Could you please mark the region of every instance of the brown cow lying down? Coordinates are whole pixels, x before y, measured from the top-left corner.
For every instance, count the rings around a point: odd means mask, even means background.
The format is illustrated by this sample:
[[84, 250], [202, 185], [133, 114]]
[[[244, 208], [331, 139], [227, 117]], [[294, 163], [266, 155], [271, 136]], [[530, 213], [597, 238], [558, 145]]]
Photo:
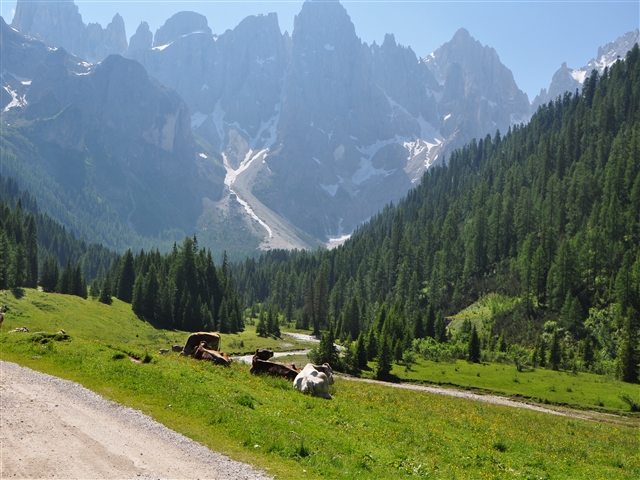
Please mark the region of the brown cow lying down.
[[327, 363], [320, 365], [314, 365], [309, 363], [305, 367], [295, 378], [293, 383], [296, 390], [311, 393], [312, 396], [316, 396], [328, 399], [332, 398], [329, 392], [329, 386], [334, 383], [331, 366]]
[[229, 366], [232, 360], [224, 353], [212, 350], [206, 348], [207, 343], [203, 340], [195, 350], [193, 354], [193, 358], [200, 360], [212, 361], [214, 364], [218, 365]]
[[186, 343], [182, 350], [182, 354], [186, 356], [188, 355], [192, 355], [195, 350], [203, 341], [206, 342], [206, 348], [211, 350], [218, 351], [220, 344], [220, 335], [216, 333], [210, 332], [197, 332], [191, 334], [188, 338]]
[[274, 353], [272, 350], [264, 348], [257, 348], [253, 358], [257, 357], [261, 360], [268, 360], [272, 357], [273, 357]]
[[269, 361], [260, 359], [257, 355], [254, 355], [251, 368], [249, 373], [256, 374], [262, 374], [262, 373], [274, 376], [283, 377], [293, 381], [299, 372], [295, 365]]

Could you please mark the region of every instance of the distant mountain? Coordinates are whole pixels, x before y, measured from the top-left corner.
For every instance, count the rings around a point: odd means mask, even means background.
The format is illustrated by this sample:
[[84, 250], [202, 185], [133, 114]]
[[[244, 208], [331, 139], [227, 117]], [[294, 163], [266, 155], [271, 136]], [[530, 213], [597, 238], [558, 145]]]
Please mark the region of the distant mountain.
[[528, 97], [517, 86], [510, 70], [502, 64], [496, 51], [488, 46], [483, 46], [468, 33], [467, 29], [459, 29], [450, 42], [444, 44], [423, 60], [443, 87], [443, 91], [438, 106], [438, 111], [443, 117], [443, 123], [440, 132], [447, 140], [443, 146], [459, 147], [475, 138], [480, 138], [499, 130], [505, 133], [511, 125], [529, 122], [530, 109]]
[[18, 0], [12, 26], [23, 34], [32, 36], [50, 45], [61, 47], [67, 51], [90, 62], [99, 62], [111, 54], [117, 53], [122, 55], [128, 47], [126, 36], [124, 20], [119, 14], [115, 15], [112, 21], [104, 29], [97, 23], [84, 24], [77, 7], [72, 0], [42, 1]]
[[[152, 77], [178, 93], [188, 108], [198, 174], [216, 187], [193, 195], [207, 199], [175, 225], [182, 230], [199, 210], [194, 227], [201, 239], [222, 244], [266, 248], [315, 248], [319, 243], [345, 237], [390, 202], [400, 200], [430, 166], [444, 161], [452, 151], [475, 139], [507, 132], [511, 126], [529, 122], [531, 104], [493, 48], [481, 44], [462, 28], [451, 39], [425, 58], [418, 58], [411, 48], [397, 44], [392, 34], [386, 35], [382, 45], [362, 43], [344, 6], [338, 1], [322, 2], [306, 1], [296, 17], [292, 34], [281, 33], [276, 14], [249, 16], [234, 29], [218, 35], [212, 33], [205, 17], [195, 12], [178, 12], [153, 34], [143, 21], [133, 36], [125, 56], [140, 63]], [[27, 88], [19, 85], [3, 92], [2, 104], [16, 106], [29, 101], [20, 94]], [[565, 67], [557, 75], [553, 89], [573, 88], [576, 74]], [[597, 65], [609, 63], [623, 43], [632, 44], [633, 38], [602, 48]], [[23, 8], [21, 25], [35, 25]], [[69, 2], [63, 2], [56, 11], [70, 11]], [[92, 73], [98, 67], [78, 63]], [[43, 25], [41, 31], [54, 29]]]
[[2, 123], [3, 174], [17, 178], [22, 186], [37, 194], [41, 207], [88, 239], [119, 247], [135, 241], [136, 236], [149, 237], [182, 238], [185, 232], [191, 235], [202, 212], [203, 198], [219, 199], [225, 170], [215, 164], [215, 159], [199, 153], [191, 130], [189, 110], [177, 93], [152, 79], [138, 62], [113, 54], [97, 65], [91, 65], [59, 48], [50, 47], [11, 28], [0, 18], [3, 66], [2, 83]]
[[545, 104], [561, 95], [565, 92], [574, 92], [581, 89], [585, 79], [595, 70], [601, 75], [606, 67], [610, 67], [618, 58], [623, 59], [628, 51], [630, 51], [636, 43], [640, 43], [640, 30], [636, 29], [636, 31], [628, 32], [614, 41], [607, 44], [603, 47], [600, 47], [595, 58], [591, 59], [587, 65], [579, 69], [572, 69], [567, 66], [566, 62], [563, 62], [560, 68], [553, 76], [549, 89], [542, 89], [540, 93], [531, 104], [534, 112], [540, 105]]
[[[130, 49], [127, 55], [143, 64], [150, 74], [180, 93], [192, 111], [192, 129], [221, 151], [227, 171], [227, 194], [248, 203], [266, 225], [263, 232], [268, 247], [269, 219], [285, 219], [313, 236], [322, 240], [352, 232], [358, 225], [389, 202], [400, 199], [430, 165], [474, 137], [494, 133], [497, 128], [506, 131], [510, 124], [528, 121], [529, 101], [516, 85], [510, 72], [501, 64], [495, 50], [482, 46], [463, 30], [426, 60], [418, 58], [411, 49], [397, 44], [393, 35], [387, 35], [381, 46], [362, 43], [344, 6], [336, 2], [305, 2], [295, 21], [292, 35], [281, 34], [276, 14], [247, 17], [235, 29], [213, 36], [202, 17], [192, 12], [179, 12], [157, 31], [152, 49]], [[482, 72], [495, 70], [495, 76]]]

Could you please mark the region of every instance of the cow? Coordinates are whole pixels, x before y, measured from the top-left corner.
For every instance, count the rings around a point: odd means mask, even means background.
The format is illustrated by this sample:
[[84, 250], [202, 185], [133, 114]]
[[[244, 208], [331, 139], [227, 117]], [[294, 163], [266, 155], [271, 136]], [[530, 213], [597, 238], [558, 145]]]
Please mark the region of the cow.
[[180, 345], [172, 345], [171, 350], [173, 351], [171, 352], [176, 352], [181, 353], [183, 351], [183, 347]]
[[295, 378], [293, 382], [294, 388], [302, 392], [309, 392], [312, 396], [316, 396], [327, 399], [331, 399], [329, 392], [329, 385], [334, 384], [332, 370], [328, 362], [321, 365], [314, 365], [309, 363], [305, 367]]
[[232, 360], [224, 353], [213, 350], [206, 348], [208, 343], [202, 340], [198, 346], [193, 353], [193, 358], [200, 360], [212, 361], [214, 364], [218, 365], [229, 366]]
[[257, 348], [253, 358], [257, 358], [261, 360], [268, 360], [272, 357], [274, 356], [274, 352], [272, 350], [263, 348]]
[[216, 333], [208, 332], [197, 332], [191, 334], [188, 338], [186, 344], [182, 350], [182, 354], [186, 356], [191, 355], [195, 349], [199, 346], [202, 341], [206, 342], [206, 348], [211, 350], [218, 351], [220, 346], [220, 335]]
[[283, 377], [293, 381], [299, 373], [299, 369], [293, 364], [288, 364], [263, 360], [254, 355], [250, 372], [250, 373], [255, 374], [262, 374], [262, 373], [274, 376]]
[[164, 355], [168, 354], [169, 352], [169, 350], [167, 349], [159, 349], [158, 353]]

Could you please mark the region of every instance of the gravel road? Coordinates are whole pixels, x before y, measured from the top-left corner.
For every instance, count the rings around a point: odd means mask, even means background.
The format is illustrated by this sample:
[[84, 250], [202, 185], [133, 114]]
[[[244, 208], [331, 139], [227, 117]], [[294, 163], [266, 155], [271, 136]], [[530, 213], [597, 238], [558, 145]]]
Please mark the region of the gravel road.
[[142, 413], [107, 400], [75, 383], [44, 374], [7, 362], [0, 362], [0, 479], [8, 478], [157, 479], [161, 478], [238, 479], [255, 480], [272, 478], [246, 464], [234, 461], [161, 425]]

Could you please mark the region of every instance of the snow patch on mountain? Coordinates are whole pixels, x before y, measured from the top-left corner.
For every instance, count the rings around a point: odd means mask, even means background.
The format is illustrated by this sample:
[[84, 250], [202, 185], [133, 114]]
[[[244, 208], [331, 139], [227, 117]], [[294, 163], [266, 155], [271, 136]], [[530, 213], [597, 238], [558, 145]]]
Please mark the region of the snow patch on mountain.
[[222, 154], [224, 167], [227, 171], [224, 182], [230, 188], [234, 183], [238, 175], [249, 168], [252, 162], [257, 158], [264, 154], [268, 153], [268, 149], [264, 149], [259, 151], [249, 150], [238, 168], [234, 170], [230, 164], [227, 157], [225, 153]]
[[12, 99], [10, 103], [4, 108], [3, 112], [7, 112], [11, 109], [17, 107], [22, 107], [27, 105], [26, 94], [20, 96], [16, 91], [11, 89], [7, 86], [4, 86], [5, 91], [11, 95]]
[[358, 170], [352, 175], [351, 179], [354, 184], [359, 185], [369, 179], [373, 177], [382, 175], [384, 177], [388, 176], [394, 173], [397, 169], [387, 170], [383, 168], [375, 168], [370, 158], [361, 157]]
[[320, 187], [323, 189], [333, 197], [334, 197], [336, 193], [339, 186], [339, 184], [330, 185], [326, 185], [320, 184]]
[[236, 200], [241, 204], [249, 216], [256, 220], [260, 225], [264, 227], [268, 234], [269, 238], [273, 238], [273, 232], [271, 228], [258, 216], [247, 202], [240, 198], [237, 194], [233, 189], [229, 189], [231, 194], [235, 195]]
[[195, 112], [191, 117], [191, 124], [192, 128], [196, 128], [200, 126], [208, 117], [209, 116], [200, 112]]

